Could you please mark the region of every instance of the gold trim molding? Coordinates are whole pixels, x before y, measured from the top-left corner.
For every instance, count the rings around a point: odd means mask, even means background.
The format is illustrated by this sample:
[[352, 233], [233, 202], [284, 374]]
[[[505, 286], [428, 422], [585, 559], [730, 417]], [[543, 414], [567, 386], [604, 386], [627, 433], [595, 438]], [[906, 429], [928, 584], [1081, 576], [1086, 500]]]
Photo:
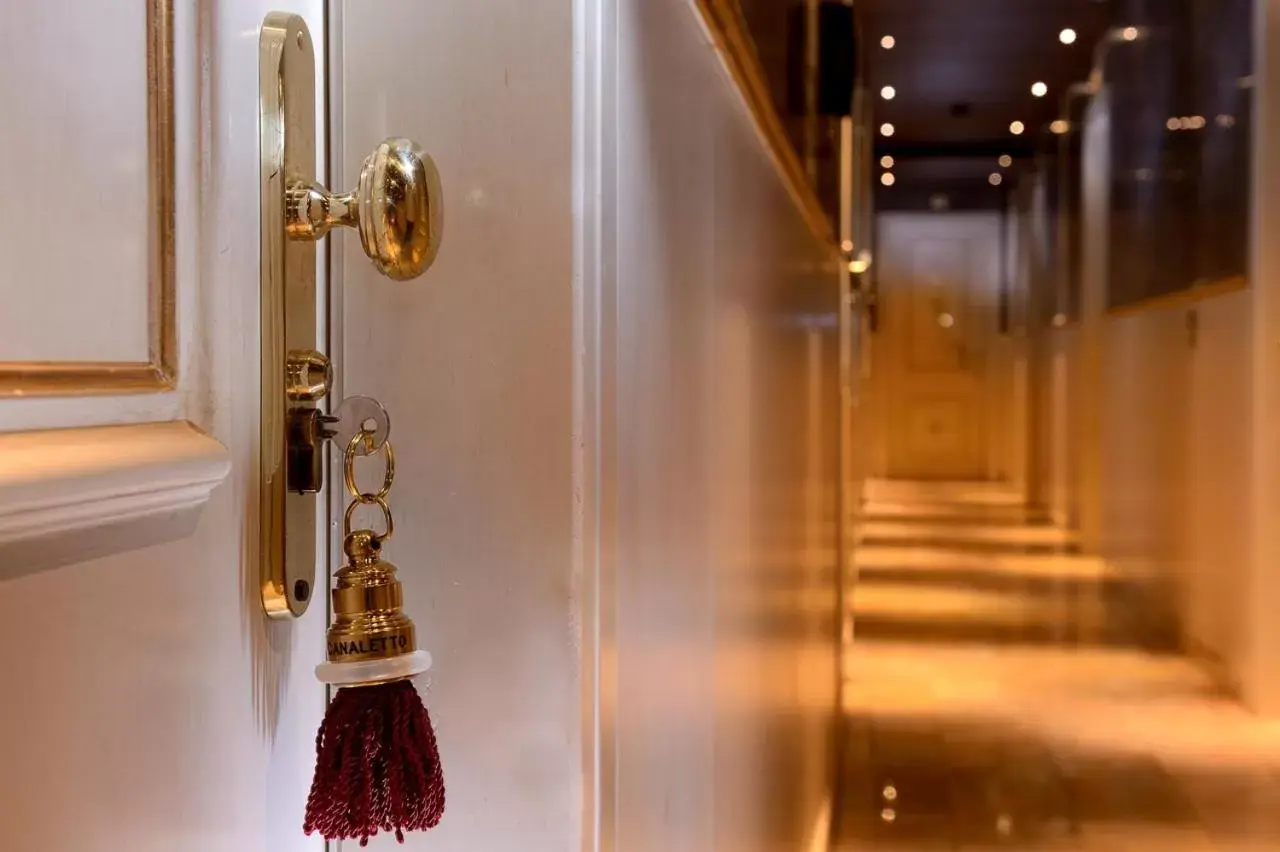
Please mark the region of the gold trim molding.
[[149, 289], [148, 362], [0, 362], [0, 396], [75, 395], [159, 392], [173, 388], [177, 370], [176, 315], [174, 113], [173, 88], [173, 0], [147, 0], [148, 163], [148, 195], [150, 204], [148, 285]]
[[735, 82], [797, 206], [816, 237], [830, 246], [833, 252], [839, 251], [834, 227], [807, 175], [804, 165], [789, 138], [770, 93], [765, 73], [759, 62], [752, 39], [747, 31], [736, 0], [694, 0], [694, 4], [701, 15], [721, 60]]

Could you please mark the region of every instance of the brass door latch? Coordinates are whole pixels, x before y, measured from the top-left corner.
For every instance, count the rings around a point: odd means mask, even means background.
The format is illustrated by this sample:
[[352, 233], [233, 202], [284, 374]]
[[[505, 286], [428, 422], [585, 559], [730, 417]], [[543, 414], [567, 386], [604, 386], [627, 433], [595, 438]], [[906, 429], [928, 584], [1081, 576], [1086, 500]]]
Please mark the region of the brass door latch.
[[318, 500], [324, 477], [324, 448], [332, 438], [346, 442], [362, 430], [372, 433], [370, 453], [384, 444], [391, 424], [382, 407], [366, 397], [352, 397], [327, 416], [319, 406], [332, 388], [332, 366], [318, 345], [315, 243], [336, 226], [354, 228], [366, 254], [382, 274], [397, 281], [419, 277], [433, 263], [441, 241], [443, 218], [440, 179], [433, 161], [412, 141], [394, 137], [379, 144], [364, 162], [356, 187], [350, 193], [331, 193], [316, 181], [315, 52], [303, 17], [279, 12], [267, 16], [260, 33], [260, 255], [261, 427], [260, 460], [261, 504], [260, 554], [263, 607], [272, 618], [299, 617], [307, 608], [315, 585]]

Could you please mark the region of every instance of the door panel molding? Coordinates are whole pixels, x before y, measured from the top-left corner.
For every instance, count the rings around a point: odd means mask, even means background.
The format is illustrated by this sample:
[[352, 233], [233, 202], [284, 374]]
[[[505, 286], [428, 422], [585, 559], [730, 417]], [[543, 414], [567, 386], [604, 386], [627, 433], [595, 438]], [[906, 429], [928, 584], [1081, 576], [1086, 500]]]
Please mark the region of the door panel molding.
[[[173, 388], [177, 372], [175, 242], [175, 217], [173, 0], [147, 0], [145, 46], [146, 50], [148, 197], [148, 275], [147, 360], [138, 362], [120, 361], [0, 361], [0, 396], [79, 395], [163, 392]], [[86, 281], [93, 276], [95, 270], [83, 270]], [[76, 233], [74, 221], [68, 229], [72, 239]]]
[[212, 491], [230, 472], [230, 455], [223, 445], [184, 420], [116, 426], [35, 431], [0, 435], [0, 581], [69, 563], [105, 556], [189, 536]]

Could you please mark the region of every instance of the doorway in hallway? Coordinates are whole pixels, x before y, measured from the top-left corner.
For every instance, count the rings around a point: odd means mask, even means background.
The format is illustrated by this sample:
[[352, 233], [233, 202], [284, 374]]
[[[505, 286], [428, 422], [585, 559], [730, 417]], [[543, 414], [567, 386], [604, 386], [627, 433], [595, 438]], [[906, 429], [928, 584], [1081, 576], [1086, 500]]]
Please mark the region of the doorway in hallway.
[[989, 480], [1003, 474], [1002, 456], [1006, 443], [999, 434], [1012, 377], [1011, 361], [1001, 336], [1004, 305], [1000, 252], [1000, 215], [981, 212], [940, 214], [892, 213], [878, 216], [877, 317], [872, 341], [870, 394], [875, 415], [867, 424], [873, 431], [873, 471], [889, 479], [928, 480]]

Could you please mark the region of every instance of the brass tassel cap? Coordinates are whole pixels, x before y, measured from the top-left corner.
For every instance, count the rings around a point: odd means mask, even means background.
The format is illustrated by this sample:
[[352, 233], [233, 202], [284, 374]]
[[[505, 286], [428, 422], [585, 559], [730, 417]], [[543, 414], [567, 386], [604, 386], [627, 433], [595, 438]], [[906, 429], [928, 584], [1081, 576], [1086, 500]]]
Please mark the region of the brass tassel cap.
[[328, 631], [327, 659], [332, 664], [388, 659], [414, 653], [416, 649], [415, 624], [403, 613], [403, 593], [395, 565], [381, 558], [381, 540], [370, 530], [356, 530], [347, 535], [344, 542], [347, 564], [337, 572], [335, 586], [332, 591], [333, 622]]

